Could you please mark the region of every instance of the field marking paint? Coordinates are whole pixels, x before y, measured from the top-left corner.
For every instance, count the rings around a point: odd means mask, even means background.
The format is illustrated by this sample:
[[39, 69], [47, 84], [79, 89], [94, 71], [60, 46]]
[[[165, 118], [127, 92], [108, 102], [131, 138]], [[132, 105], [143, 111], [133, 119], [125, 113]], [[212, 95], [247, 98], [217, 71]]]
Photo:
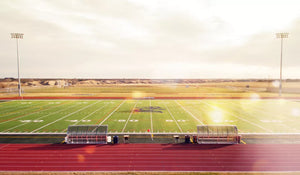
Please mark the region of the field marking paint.
[[[264, 130], [268, 132], [274, 133], [273, 132], [273, 131], [263, 127], [262, 126], [250, 121], [240, 117], [232, 113], [225, 110], [223, 110], [224, 112], [237, 118], [251, 124]], [[202, 103], [207, 104], [205, 105], [212, 107], [210, 108], [216, 109], [216, 107], [212, 105], [207, 103], [208, 102], [199, 101]]]
[[[84, 120], [92, 115], [102, 109], [110, 103], [106, 103], [105, 105], [97, 109], [93, 112], [81, 119], [72, 125], [76, 125], [83, 120]], [[102, 101], [101, 99], [99, 102]], [[63, 130], [65, 131], [68, 129]]]
[[[52, 113], [50, 113], [44, 116], [40, 117], [34, 120], [37, 120], [47, 117], [47, 116], [55, 114], [65, 110], [69, 110], [68, 109], [73, 107], [77, 105], [73, 105], [67, 108], [62, 109]], [[27, 124], [29, 123], [24, 123], [19, 125], [18, 125], [8, 129], [2, 132], [7, 132], [8, 131]], [[53, 108], [60, 107], [65, 104], [61, 104]], [[66, 104], [68, 104], [67, 102]]]
[[172, 117], [179, 129], [181, 133], [183, 133], [182, 129], [179, 125], [177, 121], [174, 117], [172, 113], [170, 111], [166, 104], [164, 104], [167, 110]]
[[[31, 132], [30, 133], [36, 132], [37, 131], [45, 127], [57, 122], [58, 121], [59, 121], [65, 118], [74, 114], [87, 108], [96, 104], [100, 102], [101, 101], [98, 101], [94, 103], [84, 107], [78, 110], [66, 115], [63, 117], [58, 119], [43, 126], [34, 130]], [[79, 103], [78, 105], [80, 105]]]
[[[73, 122], [78, 122], [78, 120], [66, 120], [64, 121]], [[74, 124], [73, 123], [73, 125], [74, 125]]]
[[128, 122], [132, 115], [137, 104], [136, 102], [134, 106], [135, 107], [133, 107], [129, 116], [122, 130], [123, 133], [125, 129], [128, 123]]
[[112, 111], [101, 123], [98, 124], [101, 125], [116, 111], [124, 104], [126, 100], [123, 101], [123, 102], [119, 104], [119, 106]]
[[[21, 106], [25, 108], [18, 108], [16, 111], [7, 113], [5, 112], [1, 114], [7, 114], [3, 116], [0, 116], [0, 118], [6, 117], [11, 115], [18, 114], [18, 113], [30, 110], [37, 108], [38, 108], [38, 105], [40, 104], [35, 104], [31, 105], [28, 105], [24, 107], [25, 106]], [[50, 105], [48, 104], [44, 104], [43, 106]]]
[[189, 114], [202, 125], [204, 125], [204, 123], [195, 116], [189, 111], [182, 106], [176, 99], [175, 101], [183, 110]]
[[[270, 113], [266, 111], [261, 108], [258, 108], [256, 104], [255, 107], [251, 107], [251, 110], [254, 110], [258, 112], [262, 113], [268, 116], [270, 116]], [[280, 123], [281, 126], [288, 128], [290, 128], [290, 126], [287, 126], [289, 125], [283, 123], [282, 120], [284, 120], [284, 117], [275, 117], [278, 118], [282, 121], [280, 122], [276, 122], [279, 123]], [[229, 103], [238, 107], [239, 107], [239, 105], [230, 101]], [[282, 110], [280, 110], [279, 116], [284, 116], [284, 112], [283, 114]], [[299, 130], [295, 128], [291, 128], [293, 129], [296, 129], [297, 132], [299, 132]], [[252, 115], [246, 111], [246, 113], [250, 115], [251, 117]], [[264, 123], [268, 123], [269, 122], [265, 122], [261, 120], [260, 121]], [[270, 121], [269, 124], [271, 121], [270, 119]], [[255, 118], [257, 118], [256, 116]]]
[[29, 123], [33, 122], [36, 123], [43, 122], [43, 120], [19, 120], [20, 122], [25, 123]]
[[[33, 102], [29, 103], [23, 104], [18, 101], [14, 101], [15, 103], [5, 108], [5, 109], [9, 109], [5, 111], [4, 111], [0, 109], [0, 115], [5, 114], [7, 115], [1, 116], [0, 117], [4, 117], [8, 116], [12, 114], [15, 114], [29, 110], [33, 108], [34, 108], [38, 107], [39, 103], [31, 103]], [[12, 108], [14, 108], [13, 112], [7, 112]], [[41, 102], [39, 101], [34, 101], [37, 102]], [[46, 103], [44, 106], [47, 105]]]
[[[18, 107], [18, 110], [17, 111], [21, 110], [27, 107], [25, 106], [27, 105], [20, 105], [19, 102], [15, 101], [14, 102], [13, 104], [12, 102], [6, 106], [2, 106], [0, 109], [1, 113], [0, 111], [0, 115], [7, 113], [7, 109], [8, 111], [12, 108], [16, 109], [14, 108]], [[26, 106], [36, 106], [34, 105], [29, 105], [29, 104]], [[16, 111], [15, 109], [14, 111]]]
[[[9, 120], [7, 120], [3, 122], [0, 123], [1, 124], [7, 123], [8, 122], [13, 121], [17, 119], [32, 115], [33, 114], [43, 111], [54, 108], [55, 107], [57, 106], [52, 106], [54, 107], [50, 107], [45, 109], [40, 109], [31, 113], [25, 115], [17, 116]], [[46, 104], [44, 105], [40, 106], [43, 107], [48, 105], [50, 104]]]
[[150, 113], [151, 125], [151, 133], [153, 133], [154, 132], [153, 127], [152, 113], [151, 105], [152, 107], [151, 103], [151, 99], [150, 101], [150, 106], [149, 104], [150, 109]]

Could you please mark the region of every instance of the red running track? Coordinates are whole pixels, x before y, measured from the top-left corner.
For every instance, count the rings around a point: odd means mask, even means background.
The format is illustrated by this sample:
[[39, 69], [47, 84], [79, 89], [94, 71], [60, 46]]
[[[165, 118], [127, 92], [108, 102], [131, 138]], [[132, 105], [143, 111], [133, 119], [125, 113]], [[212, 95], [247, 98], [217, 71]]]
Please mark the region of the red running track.
[[237, 145], [211, 145], [157, 144], [130, 144], [108, 145], [81, 145], [39, 144], [0, 144], [0, 171], [300, 171], [300, 144], [259, 144]]

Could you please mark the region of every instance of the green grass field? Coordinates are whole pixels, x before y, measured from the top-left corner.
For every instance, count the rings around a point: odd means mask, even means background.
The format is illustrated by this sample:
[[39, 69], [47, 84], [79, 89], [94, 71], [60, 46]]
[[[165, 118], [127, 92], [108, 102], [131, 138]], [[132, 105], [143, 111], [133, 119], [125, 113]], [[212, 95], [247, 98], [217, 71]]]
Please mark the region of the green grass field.
[[51, 132], [66, 132], [68, 125], [92, 125], [99, 124], [108, 125], [109, 132], [147, 132], [148, 128], [152, 133], [176, 132], [181, 133], [192, 132], [196, 132], [196, 126], [202, 124], [233, 125], [237, 125], [239, 132], [246, 133], [300, 133], [300, 101], [284, 100], [259, 100], [252, 100], [40, 100], [6, 101], [0, 102], [0, 132], [31, 132], [36, 133]]

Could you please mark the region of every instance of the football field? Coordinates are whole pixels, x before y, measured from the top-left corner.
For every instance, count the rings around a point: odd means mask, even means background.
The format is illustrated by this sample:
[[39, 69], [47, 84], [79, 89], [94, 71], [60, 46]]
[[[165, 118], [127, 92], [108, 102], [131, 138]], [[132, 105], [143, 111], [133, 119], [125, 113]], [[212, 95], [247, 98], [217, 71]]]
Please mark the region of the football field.
[[196, 126], [209, 124], [222, 125], [237, 125], [240, 133], [300, 133], [300, 101], [292, 100], [261, 100], [257, 99], [249, 100], [233, 100], [229, 99], [219, 100], [151, 100], [146, 100], [33, 100], [11, 101], [4, 101], [0, 102], [0, 132], [5, 133], [64, 133], [69, 125], [108, 125], [109, 132], [118, 132], [143, 133], [147, 132], [154, 133], [185, 133], [196, 132]]

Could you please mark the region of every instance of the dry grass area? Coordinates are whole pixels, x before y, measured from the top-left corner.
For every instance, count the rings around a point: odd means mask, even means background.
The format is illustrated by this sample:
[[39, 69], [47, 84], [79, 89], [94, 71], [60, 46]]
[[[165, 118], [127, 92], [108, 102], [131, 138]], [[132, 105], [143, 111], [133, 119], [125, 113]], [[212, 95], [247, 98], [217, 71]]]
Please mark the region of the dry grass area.
[[[278, 81], [239, 81], [231, 80], [233, 81], [224, 80], [200, 82], [190, 80], [189, 83], [180, 83], [172, 82], [160, 83], [144, 82], [140, 79], [138, 84], [136, 81], [123, 82], [119, 79], [117, 83], [112, 80], [107, 80], [104, 82], [93, 80], [83, 80], [67, 86], [63, 86], [66, 82], [62, 82], [57, 80], [41, 81], [36, 81], [28, 82], [22, 84], [23, 96], [44, 97], [48, 96], [55, 97], [114, 97], [140, 98], [147, 97], [250, 97], [255, 93], [262, 97], [278, 97]], [[300, 82], [296, 81], [291, 81], [287, 82], [283, 82], [283, 97], [295, 97], [300, 96]], [[15, 81], [9, 82], [3, 82], [2, 80], [0, 88], [0, 97], [12, 97], [17, 96], [17, 85]]]
[[273, 172], [0, 172], [0, 175], [49, 175], [159, 175], [157, 174], [166, 175], [215, 175], [232, 175], [230, 174], [239, 175], [288, 175], [295, 175], [300, 173], [298, 172], [277, 172], [279, 173]]

